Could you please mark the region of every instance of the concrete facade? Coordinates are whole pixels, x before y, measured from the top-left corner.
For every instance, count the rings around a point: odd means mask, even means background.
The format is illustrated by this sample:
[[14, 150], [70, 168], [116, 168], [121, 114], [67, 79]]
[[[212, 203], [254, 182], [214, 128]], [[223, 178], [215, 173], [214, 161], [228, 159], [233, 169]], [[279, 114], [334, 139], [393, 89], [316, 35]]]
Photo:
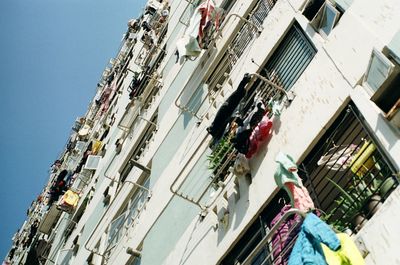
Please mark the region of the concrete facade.
[[[395, 170], [400, 171], [400, 130], [388, 122], [384, 113], [371, 99], [371, 93], [363, 81], [373, 50], [383, 51], [395, 37], [400, 28], [400, 2], [395, 0], [367, 1], [347, 1], [342, 15], [328, 36], [323, 36], [313, 28], [302, 12], [308, 1], [300, 0], [278, 0], [263, 22], [260, 34], [251, 40], [229, 74], [229, 79], [219, 88], [214, 105], [208, 90], [203, 85], [216, 69], [217, 65], [239, 28], [239, 19], [233, 17], [221, 27], [221, 36], [215, 39], [215, 44], [194, 60], [186, 60], [183, 64], [175, 63], [175, 44], [187, 27], [180, 22], [190, 3], [184, 0], [171, 0], [167, 34], [155, 54], [154, 59], [165, 49], [166, 55], [154, 72], [160, 85], [147, 109], [141, 109], [139, 116], [127, 131], [118, 126], [130, 101], [128, 89], [135, 71], [143, 71], [135, 62], [144, 44], [139, 40], [131, 46], [133, 57], [126, 62], [127, 70], [115, 70], [122, 79], [118, 94], [113, 100], [108, 111], [95, 119], [89, 139], [95, 139], [94, 135], [102, 130], [104, 124], [109, 124], [110, 131], [103, 140], [106, 150], [97, 168], [91, 175], [88, 185], [82, 190], [77, 210], [71, 214], [63, 213], [50, 234], [43, 237], [52, 243], [44, 264], [133, 264], [155, 265], [162, 264], [221, 264], [278, 190], [273, 177], [276, 167], [275, 157], [281, 151], [291, 155], [298, 164], [302, 163], [347, 105], [352, 102], [364, 118], [364, 122]], [[295, 23], [299, 27], [316, 50], [315, 56], [290, 89], [295, 95], [294, 100], [285, 106], [275, 123], [271, 137], [250, 160], [251, 180], [230, 173], [216, 191], [208, 190], [197, 206], [189, 197], [198, 196], [208, 186], [210, 171], [205, 159], [210, 153], [209, 145], [211, 137], [206, 131], [221, 104], [237, 86], [245, 73], [258, 73], [273, 55], [285, 35]], [[397, 234], [400, 202], [400, 191], [397, 187], [365, 226], [352, 237], [365, 257], [366, 264], [400, 264], [400, 259], [396, 249], [399, 243]], [[138, 209], [138, 213], [131, 223], [122, 225], [118, 242], [110, 250], [107, 243], [111, 232], [111, 223], [133, 205], [130, 201], [143, 189], [134, 183], [142, 185], [148, 177], [150, 192]], [[121, 182], [121, 175], [144, 135], [150, 131], [152, 135], [143, 145], [140, 157], [133, 159], [151, 170], [149, 174], [135, 165]], [[259, 1], [237, 0], [228, 13], [247, 17]], [[204, 98], [205, 103], [199, 106], [199, 113], [206, 114], [203, 119], [196, 118], [191, 112], [176, 106], [197, 106]], [[65, 236], [65, 230], [72, 220], [77, 222], [69, 236]], [[121, 151], [117, 152], [115, 142], [123, 140]], [[140, 251], [140, 259], [131, 254], [128, 250]], [[104, 202], [105, 190], [111, 199], [108, 203]], [[78, 221], [76, 215], [80, 208], [84, 209]], [[110, 116], [114, 116], [115, 122], [110, 126]], [[154, 124], [147, 122], [157, 115]], [[44, 219], [46, 212], [42, 211], [39, 216]], [[25, 264], [18, 262], [15, 258], [11, 264]], [[155, 85], [148, 85], [146, 89], [151, 90]], [[194, 92], [197, 96], [189, 101]], [[137, 35], [142, 37], [143, 29]]]

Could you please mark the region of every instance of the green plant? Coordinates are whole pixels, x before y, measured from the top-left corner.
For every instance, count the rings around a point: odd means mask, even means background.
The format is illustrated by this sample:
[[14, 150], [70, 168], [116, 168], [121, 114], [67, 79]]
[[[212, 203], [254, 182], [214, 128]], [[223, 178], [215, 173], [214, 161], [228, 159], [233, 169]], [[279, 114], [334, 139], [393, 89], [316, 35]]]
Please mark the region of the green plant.
[[233, 146], [231, 142], [230, 141], [230, 137], [226, 136], [225, 135], [215, 147], [211, 154], [207, 157], [209, 164], [208, 168], [216, 172], [216, 171], [223, 162], [223, 161], [226, 157], [227, 154], [232, 150]]
[[214, 148], [211, 154], [207, 157], [208, 163], [208, 169], [213, 170], [213, 175], [209, 177], [212, 179], [214, 183], [219, 183], [217, 182], [223, 180], [226, 174], [228, 166], [223, 167], [229, 155], [233, 149], [233, 146], [231, 142], [231, 136], [230, 138], [229, 135], [223, 137]]
[[328, 214], [329, 217], [333, 216], [334, 212], [338, 209], [343, 215], [342, 219], [335, 222], [340, 226], [344, 226], [347, 224], [352, 222], [354, 218], [358, 215], [363, 214], [363, 210], [364, 206], [369, 199], [373, 194], [373, 193], [362, 180], [356, 185], [349, 188], [349, 191], [347, 191], [338, 184], [331, 179], [327, 178], [329, 182], [337, 188], [342, 194], [335, 201], [339, 208], [335, 208], [332, 212]]

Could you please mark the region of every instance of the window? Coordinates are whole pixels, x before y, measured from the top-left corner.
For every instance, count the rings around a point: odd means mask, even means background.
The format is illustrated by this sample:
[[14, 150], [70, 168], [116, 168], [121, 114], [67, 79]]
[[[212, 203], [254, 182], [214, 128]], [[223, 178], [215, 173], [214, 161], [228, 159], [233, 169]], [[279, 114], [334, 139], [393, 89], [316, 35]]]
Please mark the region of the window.
[[336, 22], [339, 17], [339, 12], [329, 3], [325, 3], [321, 11], [322, 15], [322, 17], [318, 26], [319, 32], [325, 34], [327, 37], [332, 30]]
[[294, 23], [276, 49], [271, 57], [267, 62], [261, 72], [261, 75], [265, 76], [273, 82], [283, 87], [287, 90], [291, 88], [301, 75], [316, 54], [316, 49], [307, 37], [297, 22]]
[[340, 231], [351, 230], [355, 233], [359, 231], [368, 219], [372, 218], [378, 207], [398, 184], [398, 180], [394, 177], [395, 169], [391, 164], [389, 158], [380, 150], [379, 145], [364, 124], [364, 119], [351, 102], [334, 122], [303, 162], [300, 167], [300, 172], [305, 184], [317, 208], [321, 209], [325, 214], [324, 219]]
[[309, 21], [313, 20], [313, 19], [321, 8], [325, 2], [325, 0], [310, 0], [304, 9], [303, 14]]
[[139, 257], [134, 257], [130, 259], [126, 264], [127, 265], [140, 265], [141, 263], [141, 258]]
[[124, 212], [110, 223], [107, 242], [107, 249], [111, 249], [110, 248], [118, 243], [123, 234], [123, 229], [127, 214], [127, 213], [125, 210]]
[[133, 150], [129, 160], [123, 168], [122, 168], [120, 176], [120, 181], [123, 182], [129, 174], [133, 167], [134, 167], [134, 163], [130, 162], [133, 160], [135, 161], [139, 160], [144, 153], [156, 132], [157, 128], [155, 124], [157, 123], [158, 114], [156, 113], [150, 121], [145, 120], [148, 123], [145, 129], [141, 134], [141, 136], [137, 141], [134, 150]]
[[[127, 225], [131, 225], [138, 216], [140, 212], [144, 206], [147, 200], [149, 195], [147, 190], [141, 189], [137, 189], [133, 196], [132, 197], [129, 203], [127, 217]], [[149, 189], [150, 184], [150, 180], [149, 176], [147, 176], [142, 185], [143, 186], [148, 189]]]
[[316, 1], [310, 1], [304, 10], [303, 15], [310, 21], [310, 25], [323, 36], [326, 37], [328, 36], [338, 21], [342, 13], [336, 8], [336, 5], [328, 1], [314, 0]]
[[[279, 214], [285, 205], [285, 201], [289, 201], [287, 194], [284, 190], [280, 190], [256, 218], [250, 226], [244, 233], [219, 264], [222, 265], [242, 264], [259, 243], [270, 233], [270, 230], [279, 218]], [[292, 248], [296, 240], [297, 236], [292, 237], [285, 243], [285, 247], [278, 249], [277, 245], [284, 242], [279, 242], [279, 234], [280, 230], [278, 228], [277, 234], [269, 235], [271, 238], [260, 252], [255, 255], [250, 264], [257, 265], [288, 264], [282, 260], [287, 260], [290, 254]], [[300, 219], [296, 220], [293, 216], [288, 219], [291, 224], [286, 227], [291, 231], [288, 233], [296, 233], [300, 225]]]
[[118, 128], [125, 130], [129, 130], [139, 114], [140, 110], [140, 101], [138, 100], [132, 100], [126, 107], [125, 112], [118, 125]]
[[[119, 241], [122, 237], [129, 227], [133, 226], [136, 218], [138, 217], [149, 197], [148, 190], [143, 189], [138, 187], [134, 191], [130, 198], [129, 202], [125, 203], [122, 213], [110, 223], [108, 233], [107, 246], [105, 251], [109, 256], [113, 248]], [[145, 179], [140, 182], [142, 186], [148, 189], [150, 184], [150, 179], [148, 174]]]
[[188, 2], [179, 20], [179, 22], [186, 26], [189, 26], [190, 20], [193, 15], [195, 11], [197, 6], [200, 4], [200, 0], [194, 0], [192, 1], [186, 1]]
[[365, 75], [364, 80], [365, 84], [373, 91], [371, 92], [376, 92], [393, 71], [394, 65], [385, 55], [378, 51], [375, 48], [372, 52], [368, 67]]
[[397, 56], [388, 49], [384, 49], [382, 53], [374, 49], [364, 78], [364, 84], [367, 89], [372, 95], [371, 100], [384, 112], [386, 117], [395, 127], [400, 128], [400, 115], [399, 111], [400, 105], [400, 66], [397, 60]]

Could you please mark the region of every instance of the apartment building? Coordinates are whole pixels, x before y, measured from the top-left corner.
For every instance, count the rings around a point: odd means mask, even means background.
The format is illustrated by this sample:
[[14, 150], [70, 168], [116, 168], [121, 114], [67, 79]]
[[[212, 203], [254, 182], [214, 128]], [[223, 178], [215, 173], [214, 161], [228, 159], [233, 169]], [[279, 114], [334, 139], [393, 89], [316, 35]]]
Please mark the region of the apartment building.
[[[119, 52], [104, 71], [88, 110], [74, 125], [67, 146], [52, 168], [48, 184], [29, 210], [28, 218], [15, 237], [7, 259], [10, 264], [140, 264], [144, 265], [207, 264], [299, 264], [293, 257], [310, 216], [314, 216], [336, 234], [346, 234], [366, 264], [399, 264], [400, 257], [396, 250], [399, 243], [400, 199], [399, 177], [400, 157], [400, 2], [393, 0], [370, 1], [352, 0], [323, 1], [319, 0], [172, 0], [148, 2], [142, 15], [129, 21], [127, 31]], [[305, 197], [296, 198], [299, 189]]]

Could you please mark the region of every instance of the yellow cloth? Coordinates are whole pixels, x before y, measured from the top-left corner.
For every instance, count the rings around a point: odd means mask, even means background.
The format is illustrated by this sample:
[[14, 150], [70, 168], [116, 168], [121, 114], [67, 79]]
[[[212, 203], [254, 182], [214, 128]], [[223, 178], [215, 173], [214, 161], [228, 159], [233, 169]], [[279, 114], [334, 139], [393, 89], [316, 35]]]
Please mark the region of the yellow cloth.
[[372, 153], [376, 150], [376, 146], [370, 141], [365, 141], [362, 147], [361, 148], [354, 157], [352, 161], [351, 171], [357, 175], [361, 177], [365, 175], [375, 164], [375, 162], [372, 156]]
[[70, 206], [74, 208], [77, 206], [79, 199], [79, 195], [75, 192], [71, 191], [73, 190], [68, 190], [63, 196], [62, 200], [63, 206]]
[[330, 248], [323, 244], [321, 244], [325, 257], [326, 261], [328, 265], [364, 265], [365, 263], [363, 258], [361, 254], [356, 246], [352, 240], [347, 234], [343, 233], [337, 234], [341, 244], [341, 247], [336, 251], [332, 251]]
[[92, 153], [93, 155], [97, 155], [97, 153], [101, 150], [102, 146], [102, 142], [98, 140], [94, 140], [92, 144]]

